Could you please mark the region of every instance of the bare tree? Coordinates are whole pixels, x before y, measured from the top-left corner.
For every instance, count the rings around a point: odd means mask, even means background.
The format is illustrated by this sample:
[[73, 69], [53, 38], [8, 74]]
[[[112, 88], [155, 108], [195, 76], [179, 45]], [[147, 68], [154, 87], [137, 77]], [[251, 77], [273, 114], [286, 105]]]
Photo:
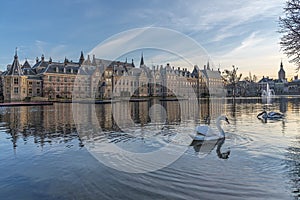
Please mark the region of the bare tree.
[[233, 69], [232, 71], [230, 70], [224, 70], [224, 72], [222, 72], [223, 76], [222, 76], [224, 81], [225, 81], [226, 84], [231, 86], [232, 87], [233, 97], [237, 96], [236, 95], [236, 90], [237, 84], [240, 80], [242, 76], [242, 74], [237, 75], [238, 68], [233, 65]]
[[287, 0], [286, 4], [284, 8], [284, 12], [285, 16], [279, 18], [280, 29], [279, 32], [283, 34], [280, 44], [282, 49], [286, 55], [290, 58], [290, 62], [295, 63], [298, 67], [297, 66], [297, 71], [299, 71], [300, 67], [300, 0]]
[[256, 75], [252, 75], [250, 71], [249, 74], [249, 76], [245, 77], [244, 80], [250, 82], [256, 82], [257, 80], [257, 76]]

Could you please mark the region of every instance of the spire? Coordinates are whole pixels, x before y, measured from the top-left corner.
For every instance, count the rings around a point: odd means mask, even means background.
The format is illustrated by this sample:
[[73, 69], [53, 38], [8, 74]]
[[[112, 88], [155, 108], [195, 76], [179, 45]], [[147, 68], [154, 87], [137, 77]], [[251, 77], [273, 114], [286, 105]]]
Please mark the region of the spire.
[[207, 70], [210, 70], [209, 61], [207, 63]]
[[132, 67], [135, 67], [134, 63], [134, 59], [132, 59]]
[[280, 70], [278, 72], [278, 79], [281, 80], [285, 80], [285, 72], [283, 68], [283, 64], [281, 59], [280, 68]]
[[42, 54], [41, 59], [42, 63], [44, 60], [44, 54]]
[[83, 63], [85, 59], [84, 58], [83, 51], [81, 51], [80, 59], [79, 60], [79, 64], [82, 65], [82, 63]]
[[142, 51], [141, 57], [140, 66], [144, 65], [143, 53]]
[[17, 46], [15, 49], [15, 54], [14, 59], [18, 59], [17, 50]]
[[19, 63], [17, 53], [17, 47], [16, 49], [13, 63], [12, 64], [10, 69], [8, 70], [7, 75], [16, 75], [20, 76], [23, 75], [20, 64]]
[[65, 56], [64, 65], [67, 65], [68, 61], [69, 62], [67, 58]]
[[50, 56], [49, 61], [50, 65], [52, 62], [52, 58]]
[[127, 64], [127, 58], [126, 56], [125, 64]]

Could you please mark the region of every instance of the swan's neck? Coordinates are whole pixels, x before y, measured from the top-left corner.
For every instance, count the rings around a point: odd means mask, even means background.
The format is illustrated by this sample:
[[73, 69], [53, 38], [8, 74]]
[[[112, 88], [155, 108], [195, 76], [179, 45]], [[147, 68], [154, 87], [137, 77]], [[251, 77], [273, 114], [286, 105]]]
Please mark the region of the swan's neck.
[[216, 124], [217, 129], [219, 130], [219, 136], [220, 138], [224, 138], [225, 136], [224, 130], [222, 129], [221, 124], [221, 119], [217, 119]]

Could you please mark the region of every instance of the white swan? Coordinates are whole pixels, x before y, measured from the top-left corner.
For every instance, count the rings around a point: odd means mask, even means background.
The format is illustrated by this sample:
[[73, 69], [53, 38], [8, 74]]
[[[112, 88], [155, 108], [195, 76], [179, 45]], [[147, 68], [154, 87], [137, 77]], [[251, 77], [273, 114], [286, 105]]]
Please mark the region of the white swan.
[[217, 131], [208, 126], [197, 126], [196, 129], [197, 135], [192, 137], [195, 140], [214, 140], [218, 139], [223, 138], [225, 137], [225, 133], [223, 129], [221, 127], [221, 121], [223, 120], [227, 122], [229, 125], [229, 121], [227, 117], [225, 116], [219, 116], [216, 120], [216, 126], [218, 130], [218, 133]]

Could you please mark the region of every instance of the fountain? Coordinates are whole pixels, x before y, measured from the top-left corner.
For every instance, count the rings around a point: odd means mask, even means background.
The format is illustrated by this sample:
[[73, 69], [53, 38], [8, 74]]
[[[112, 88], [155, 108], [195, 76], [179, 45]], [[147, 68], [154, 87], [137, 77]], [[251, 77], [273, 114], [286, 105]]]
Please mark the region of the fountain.
[[262, 93], [262, 97], [265, 98], [271, 97], [275, 96], [275, 93], [273, 89], [270, 89], [269, 85], [267, 82], [267, 86], [266, 90], [263, 90]]
[[273, 89], [270, 89], [268, 82], [267, 85], [266, 90], [263, 90], [262, 92], [262, 96], [261, 94], [262, 98], [262, 102], [263, 104], [267, 104], [267, 105], [272, 103], [272, 97], [276, 96], [275, 95], [275, 93]]

